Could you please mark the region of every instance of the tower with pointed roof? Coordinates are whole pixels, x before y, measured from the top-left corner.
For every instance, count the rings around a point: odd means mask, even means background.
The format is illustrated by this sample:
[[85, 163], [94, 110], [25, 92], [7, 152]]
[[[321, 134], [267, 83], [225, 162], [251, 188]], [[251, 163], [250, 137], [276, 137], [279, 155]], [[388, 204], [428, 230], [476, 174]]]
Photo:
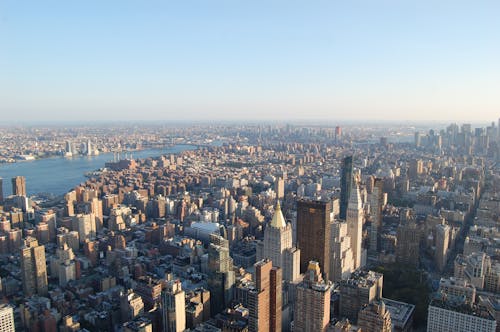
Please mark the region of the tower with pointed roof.
[[294, 247], [292, 241], [292, 229], [291, 224], [286, 222], [282, 213], [279, 201], [275, 207], [275, 212], [271, 221], [267, 226], [264, 233], [264, 239], [257, 247], [257, 261], [268, 258], [273, 262], [273, 266], [280, 267], [283, 271], [283, 280], [288, 281], [296, 280], [299, 276], [300, 272], [300, 250]]
[[358, 269], [361, 265], [362, 239], [362, 228], [364, 215], [363, 210], [361, 198], [358, 185], [352, 188], [349, 200], [347, 211], [346, 221], [348, 226], [348, 234], [351, 240], [351, 247], [353, 254], [354, 265], [354, 269]]

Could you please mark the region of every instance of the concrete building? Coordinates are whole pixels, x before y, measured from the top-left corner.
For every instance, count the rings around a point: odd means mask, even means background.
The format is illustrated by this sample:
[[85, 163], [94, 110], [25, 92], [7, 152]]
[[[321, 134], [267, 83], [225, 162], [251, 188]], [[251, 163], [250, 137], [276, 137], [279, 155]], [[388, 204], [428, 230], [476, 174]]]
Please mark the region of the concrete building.
[[6, 304], [1, 304], [0, 307], [0, 331], [5, 332], [14, 332], [15, 330], [14, 318], [13, 309], [12, 307]]
[[332, 230], [331, 233], [332, 237], [331, 242], [331, 251], [330, 274], [330, 279], [335, 282], [339, 282], [342, 280], [348, 279], [354, 270], [354, 262], [353, 253], [351, 247], [351, 238], [347, 235], [348, 231], [348, 226], [346, 222], [342, 221], [334, 221], [331, 226]]
[[32, 237], [27, 237], [24, 242], [24, 245], [21, 249], [21, 271], [24, 295], [29, 296], [36, 294], [42, 296], [47, 295], [48, 290], [47, 273], [45, 253], [45, 248], [43, 245], [39, 245], [36, 239]]
[[340, 283], [340, 316], [348, 318], [350, 321], [355, 322], [357, 321], [358, 314], [361, 309], [375, 300], [379, 300], [382, 298], [383, 280], [383, 275], [376, 272], [359, 270], [352, 274], [350, 278], [346, 280], [342, 280]]
[[412, 220], [407, 222], [399, 225], [397, 229], [396, 259], [398, 263], [414, 266], [418, 266], [419, 262], [420, 238], [420, 233], [417, 228], [416, 224]]
[[403, 302], [393, 300], [385, 298], [382, 298], [386, 308], [389, 312], [391, 317], [392, 328], [394, 332], [409, 332], [413, 331], [413, 318], [415, 310], [415, 305]]
[[248, 292], [249, 326], [249, 331], [253, 332], [266, 331], [281, 331], [282, 295], [282, 282], [281, 269], [277, 267], [273, 267], [273, 262], [267, 259], [255, 263], [255, 288]]
[[286, 223], [281, 210], [279, 202], [276, 206], [275, 212], [271, 221], [267, 226], [264, 232], [264, 238], [262, 242], [258, 243], [257, 248], [257, 261], [264, 259], [270, 259], [273, 263], [273, 265], [282, 269], [283, 273], [283, 280], [288, 281], [296, 280], [300, 274], [300, 250], [294, 247], [293, 248], [292, 239], [293, 235], [291, 223]]
[[369, 249], [372, 254], [376, 254], [378, 251], [378, 246], [380, 230], [382, 225], [382, 212], [384, 200], [383, 189], [383, 182], [381, 178], [376, 178], [370, 195], [370, 214], [371, 220], [370, 237], [370, 242]]
[[27, 196], [26, 191], [26, 181], [24, 176], [17, 176], [13, 178], [12, 179], [12, 194], [16, 196]]
[[330, 310], [331, 284], [329, 281], [325, 281], [322, 277], [319, 262], [311, 261], [305, 274], [303, 282], [298, 285], [297, 288], [294, 318], [294, 332], [319, 331], [326, 331], [330, 318]]
[[495, 332], [497, 324], [494, 317], [486, 310], [476, 306], [471, 306], [463, 302], [463, 299], [452, 297], [442, 297], [431, 300], [428, 309], [427, 332], [442, 332], [446, 331], [455, 332]]
[[459, 279], [452, 277], [448, 278], [441, 278], [439, 286], [438, 293], [445, 294], [448, 296], [464, 297], [466, 301], [465, 302], [471, 305], [475, 303], [476, 297], [476, 288], [470, 283], [463, 279]]
[[233, 261], [229, 253], [229, 241], [218, 235], [212, 234], [210, 236], [210, 244], [208, 250], [208, 287], [211, 294], [210, 298], [211, 302], [210, 304], [213, 314], [221, 312], [224, 309], [229, 306], [233, 298], [233, 293], [235, 281], [235, 273], [233, 269]]
[[389, 311], [386, 308], [384, 301], [380, 300], [381, 301], [374, 301], [366, 306], [359, 312], [358, 317], [358, 327], [364, 332], [391, 332], [392, 330], [391, 316]]
[[435, 260], [437, 268], [441, 271], [445, 268], [447, 261], [449, 251], [450, 237], [450, 232], [451, 230], [449, 226], [445, 224], [436, 225], [435, 234], [436, 234], [435, 249]]
[[364, 213], [360, 194], [358, 185], [354, 188], [352, 188], [347, 210], [346, 220], [348, 227], [348, 231], [347, 233], [351, 240], [351, 248], [353, 253], [353, 257], [354, 265], [353, 263], [354, 271], [362, 266], [362, 229], [364, 218]]
[[166, 288], [162, 294], [163, 316], [163, 331], [176, 332], [183, 332], [186, 328], [185, 298], [185, 293], [182, 289], [182, 286], [180, 280], [172, 281], [167, 282]]

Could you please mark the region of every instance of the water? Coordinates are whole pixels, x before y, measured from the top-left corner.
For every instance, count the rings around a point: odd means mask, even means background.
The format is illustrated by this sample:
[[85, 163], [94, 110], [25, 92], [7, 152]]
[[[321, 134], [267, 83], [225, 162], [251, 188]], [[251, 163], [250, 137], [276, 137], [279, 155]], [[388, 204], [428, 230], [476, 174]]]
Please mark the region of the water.
[[[113, 159], [113, 153], [107, 153], [96, 156], [79, 156], [70, 158], [58, 157], [6, 164], [0, 164], [0, 176], [3, 180], [4, 198], [12, 193], [11, 178], [18, 176], [24, 176], [26, 179], [26, 186], [27, 194], [31, 195], [44, 192], [58, 195], [63, 194], [86, 180], [84, 173], [104, 167], [105, 163]], [[176, 153], [187, 150], [194, 150], [197, 146], [189, 145], [177, 145], [170, 148], [136, 151], [132, 153], [133, 159], [140, 159], [150, 157], [154, 157], [167, 154]]]

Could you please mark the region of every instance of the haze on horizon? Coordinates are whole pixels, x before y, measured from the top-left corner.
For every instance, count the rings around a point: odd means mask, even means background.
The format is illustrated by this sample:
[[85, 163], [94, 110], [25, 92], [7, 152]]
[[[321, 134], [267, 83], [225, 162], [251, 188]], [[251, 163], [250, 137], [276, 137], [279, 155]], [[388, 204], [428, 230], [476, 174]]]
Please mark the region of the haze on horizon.
[[83, 1], [30, 1], [0, 0], [0, 112], [2, 122], [44, 121], [223, 120], [296, 120], [357, 121], [364, 120], [439, 121], [493, 121], [500, 116], [500, 1], [367, 1]]

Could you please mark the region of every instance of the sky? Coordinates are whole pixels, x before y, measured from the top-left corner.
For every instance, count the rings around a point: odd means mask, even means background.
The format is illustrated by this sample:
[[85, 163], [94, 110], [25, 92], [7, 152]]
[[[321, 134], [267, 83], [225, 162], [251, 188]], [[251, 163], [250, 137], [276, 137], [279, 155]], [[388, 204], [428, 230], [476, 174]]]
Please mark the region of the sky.
[[73, 121], [273, 120], [364, 121], [374, 120], [421, 121], [495, 121], [500, 115], [500, 1], [426, 0], [307, 1], [211, 0], [154, 1], [150, 0], [59, 0], [0, 0], [0, 122]]

